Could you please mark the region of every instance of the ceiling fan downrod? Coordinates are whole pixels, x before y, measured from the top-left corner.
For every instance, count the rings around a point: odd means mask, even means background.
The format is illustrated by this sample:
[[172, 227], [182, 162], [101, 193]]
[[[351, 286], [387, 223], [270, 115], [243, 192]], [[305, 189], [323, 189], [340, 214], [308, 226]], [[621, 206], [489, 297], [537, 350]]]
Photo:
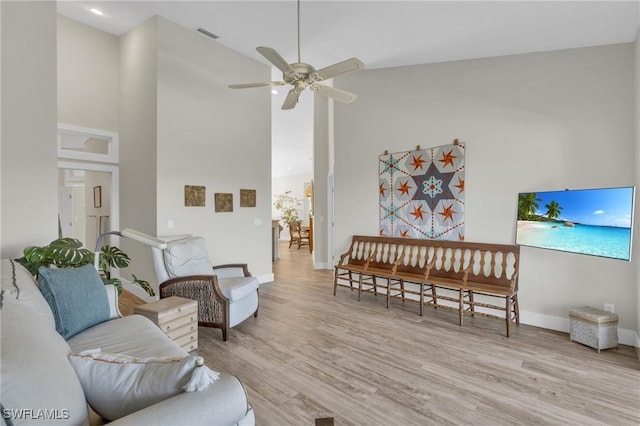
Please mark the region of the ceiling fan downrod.
[[297, 28], [298, 56], [298, 63], [301, 63], [301, 47], [300, 34], [300, 0], [297, 0]]

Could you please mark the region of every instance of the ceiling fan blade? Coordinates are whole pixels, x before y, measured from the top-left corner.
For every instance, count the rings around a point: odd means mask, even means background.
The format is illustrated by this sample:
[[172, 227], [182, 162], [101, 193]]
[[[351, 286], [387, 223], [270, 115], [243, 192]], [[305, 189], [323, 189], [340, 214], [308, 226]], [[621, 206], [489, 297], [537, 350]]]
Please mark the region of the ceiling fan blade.
[[296, 72], [290, 64], [285, 60], [282, 57], [277, 51], [272, 48], [268, 47], [260, 46], [255, 49], [266, 58], [270, 62], [284, 73], [291, 73], [297, 76]]
[[341, 102], [346, 103], [350, 103], [356, 100], [357, 95], [340, 89], [319, 84], [314, 84], [310, 86], [312, 91], [321, 95], [329, 97]]
[[364, 63], [357, 58], [354, 57], [338, 63], [328, 66], [317, 71], [315, 74], [319, 77], [316, 81], [324, 80], [332, 78], [337, 75], [344, 74], [361, 70], [365, 68]]
[[298, 101], [301, 91], [295, 88], [294, 88], [289, 91], [289, 92], [282, 106], [282, 110], [289, 110], [294, 108], [298, 102]]
[[242, 84], [232, 84], [228, 85], [229, 88], [234, 89], [252, 88], [257, 87], [277, 86], [281, 86], [285, 84], [284, 82], [280, 81], [273, 81], [269, 82], [250, 83]]

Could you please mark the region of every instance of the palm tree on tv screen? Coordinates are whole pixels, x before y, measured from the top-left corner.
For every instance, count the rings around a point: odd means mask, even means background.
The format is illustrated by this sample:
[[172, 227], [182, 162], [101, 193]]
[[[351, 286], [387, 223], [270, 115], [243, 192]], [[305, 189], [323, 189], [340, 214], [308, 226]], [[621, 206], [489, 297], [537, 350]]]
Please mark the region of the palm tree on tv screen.
[[551, 219], [556, 219], [560, 214], [562, 209], [563, 209], [557, 202], [552, 200], [547, 204], [545, 206], [546, 210], [547, 208], [546, 216]]
[[543, 201], [538, 198], [536, 193], [520, 193], [518, 201], [518, 220], [526, 220], [531, 218], [539, 207], [538, 202]]

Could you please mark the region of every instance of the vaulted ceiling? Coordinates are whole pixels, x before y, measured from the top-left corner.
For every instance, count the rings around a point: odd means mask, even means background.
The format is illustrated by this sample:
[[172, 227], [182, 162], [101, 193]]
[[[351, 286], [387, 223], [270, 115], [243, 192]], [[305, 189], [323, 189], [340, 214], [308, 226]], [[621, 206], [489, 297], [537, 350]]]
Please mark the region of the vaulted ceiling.
[[[632, 1], [333, 1], [329, 0], [311, 1], [302, 0], [301, 5], [301, 59], [319, 68], [357, 55], [369, 69], [430, 63], [630, 42], [635, 40], [640, 22], [640, 1]], [[254, 50], [258, 46], [272, 46], [290, 62], [297, 61], [297, 11], [295, 1], [237, 1], [59, 1], [57, 7], [60, 14], [116, 35], [122, 34], [156, 14], [189, 28], [203, 28], [219, 37], [218, 42], [266, 64], [266, 60]], [[279, 141], [274, 137], [274, 152], [280, 150], [300, 159], [296, 144], [302, 144], [299, 136], [289, 137], [287, 141]], [[274, 169], [283, 169], [293, 159], [283, 158], [281, 163], [274, 163]], [[106, 15], [98, 16], [88, 11], [90, 7], [100, 8]], [[276, 114], [273, 118], [287, 120], [286, 115]], [[291, 130], [296, 133], [295, 120], [291, 120]], [[289, 170], [294, 175], [299, 170]]]

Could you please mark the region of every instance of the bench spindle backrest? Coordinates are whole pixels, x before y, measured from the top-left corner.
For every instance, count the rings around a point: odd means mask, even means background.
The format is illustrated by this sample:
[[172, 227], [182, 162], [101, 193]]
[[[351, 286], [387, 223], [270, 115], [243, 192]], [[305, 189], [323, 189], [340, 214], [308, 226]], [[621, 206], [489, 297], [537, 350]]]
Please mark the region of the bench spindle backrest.
[[360, 236], [354, 235], [349, 252], [350, 258], [349, 262], [353, 264], [366, 265], [372, 268], [389, 269], [395, 267], [398, 274], [424, 275], [429, 265], [429, 276], [462, 280], [467, 273], [467, 280], [482, 284], [513, 287], [517, 290], [517, 274], [519, 259], [519, 246], [514, 245], [478, 243], [459, 241], [428, 240], [375, 236]]

